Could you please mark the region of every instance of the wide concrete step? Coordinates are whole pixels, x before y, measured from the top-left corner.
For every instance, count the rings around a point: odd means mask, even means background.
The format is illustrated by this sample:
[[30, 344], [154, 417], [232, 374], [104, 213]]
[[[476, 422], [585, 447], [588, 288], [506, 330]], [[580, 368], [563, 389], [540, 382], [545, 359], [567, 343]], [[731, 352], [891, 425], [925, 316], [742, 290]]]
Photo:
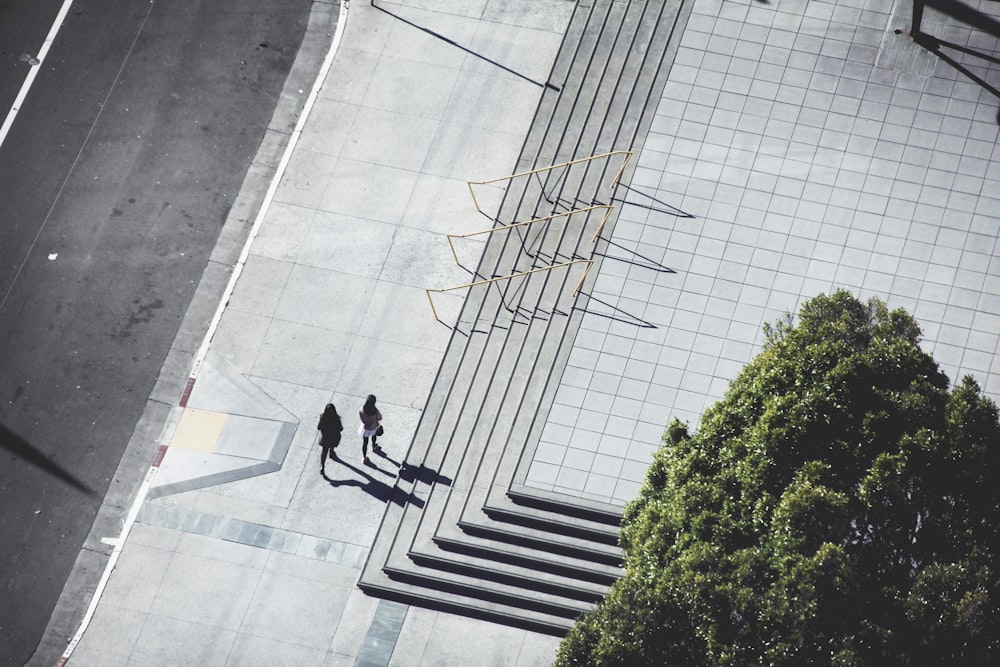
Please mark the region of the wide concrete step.
[[[558, 269], [470, 290], [406, 460], [410, 474], [400, 476], [358, 585], [377, 595], [560, 634], [622, 574], [616, 509], [526, 488], [519, 472], [545, 418], [582, 317], [567, 294], [579, 277], [569, 270]], [[578, 4], [548, 82], [560, 88], [546, 88], [520, 157], [519, 168], [540, 166], [639, 144], [665, 70], [662, 63], [680, 34], [673, 28], [681, 3], [597, 0]], [[607, 184], [620, 163], [606, 160], [510, 181], [495, 220], [501, 225], [612, 199]], [[505, 275], [572, 258], [593, 256], [591, 219], [582, 224], [542, 223], [530, 231], [501, 231], [488, 238], [476, 275], [484, 278]]]
[[[436, 561], [435, 566], [444, 569], [451, 567], [467, 567], [474, 564], [482, 568], [490, 569], [506, 578], [518, 578], [525, 587], [556, 585], [566, 589], [604, 595], [612, 582], [624, 576], [616, 558], [614, 564], [603, 563], [588, 550], [580, 556], [569, 553], [560, 553], [549, 548], [539, 549], [534, 545], [525, 545], [505, 539], [497, 540], [490, 537], [470, 534], [460, 527], [465, 492], [454, 489], [445, 503], [435, 503], [429, 507], [411, 545], [411, 552]], [[578, 597], [579, 593], [565, 592], [569, 597]]]
[[620, 517], [612, 524], [586, 517], [576, 510], [577, 504], [566, 500], [559, 502], [544, 501], [527, 504], [518, 501], [529, 497], [525, 493], [513, 497], [509, 494], [508, 487], [498, 486], [491, 486], [481, 509], [483, 513], [495, 521], [542, 530], [550, 534], [570, 536], [614, 546], [618, 545]]
[[[526, 559], [516, 562], [494, 558], [491, 553], [485, 558], [480, 553], [468, 553], [446, 548], [432, 539], [428, 541], [422, 539], [414, 543], [408, 555], [415, 563], [425, 568], [438, 570], [447, 573], [460, 573], [470, 576], [528, 590], [545, 592], [550, 594], [591, 603], [599, 601], [607, 594], [607, 581], [595, 582], [574, 575], [538, 570], [533, 554]], [[425, 533], [417, 536], [424, 537]]]
[[572, 619], [593, 608], [593, 601], [584, 601], [552, 591], [533, 589], [521, 585], [522, 581], [514, 578], [506, 581], [498, 581], [493, 578], [481, 578], [473, 575], [431, 567], [426, 567], [412, 559], [408, 551], [399, 549], [391, 551], [382, 569], [392, 579], [455, 595], [464, 595], [470, 598]]
[[380, 569], [366, 574], [358, 583], [359, 588], [369, 595], [400, 602], [508, 625], [555, 636], [564, 636], [573, 625], [574, 620], [558, 615], [545, 613], [440, 590], [392, 578]]

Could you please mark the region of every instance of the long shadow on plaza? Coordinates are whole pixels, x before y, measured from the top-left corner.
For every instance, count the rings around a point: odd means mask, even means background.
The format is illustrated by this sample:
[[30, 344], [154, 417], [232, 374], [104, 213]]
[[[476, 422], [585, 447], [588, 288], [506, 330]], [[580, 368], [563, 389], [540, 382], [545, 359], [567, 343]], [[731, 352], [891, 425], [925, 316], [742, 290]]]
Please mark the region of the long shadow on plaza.
[[[1000, 64], [1000, 58], [993, 54], [980, 51], [968, 46], [941, 39], [922, 30], [922, 21], [924, 6], [930, 7], [972, 27], [995, 37], [1000, 37], [1000, 22], [995, 18], [976, 9], [952, 0], [915, 0], [913, 4], [913, 13], [911, 35], [915, 43], [929, 51], [1000, 100], [1000, 90], [970, 69], [967, 63], [960, 62], [960, 56], [954, 56], [942, 51], [942, 47], [986, 61], [984, 69], [989, 69], [989, 63]], [[996, 123], [1000, 124], [1000, 108], [998, 108]]]
[[[654, 324], [602, 300], [591, 294], [581, 292], [581, 296], [587, 297], [588, 303], [586, 307], [580, 308], [574, 306], [574, 310], [579, 310], [587, 314], [612, 320], [612, 321], [634, 326], [638, 328], [653, 329], [658, 328]], [[590, 302], [595, 302], [608, 309], [609, 312], [600, 312], [591, 309]]]
[[405, 24], [423, 32], [444, 42], [466, 53], [484, 61], [523, 80], [543, 88], [548, 88], [558, 92], [561, 88], [548, 82], [539, 82], [519, 72], [473, 50], [436, 31], [409, 20], [378, 5], [374, 0], [370, 0], [370, 6], [400, 21]]
[[[407, 493], [398, 487], [374, 476], [367, 471], [349, 463], [338, 457], [330, 459], [327, 465], [339, 465], [365, 479], [361, 480], [355, 478], [343, 479], [332, 478], [326, 472], [322, 475], [331, 487], [355, 486], [382, 502], [392, 502], [402, 506], [409, 504], [422, 508], [425, 502], [411, 493]], [[364, 467], [390, 478], [397, 478], [405, 482], [420, 482], [426, 485], [434, 483], [450, 486], [452, 480], [422, 465], [414, 466], [404, 462], [398, 462], [383, 452], [374, 454], [370, 464]], [[378, 466], [375, 457], [383, 459], [393, 467], [398, 468], [398, 473]]]
[[[625, 205], [633, 206], [681, 218], [694, 219], [694, 215], [659, 199], [647, 193], [636, 187], [631, 186], [624, 183], [619, 183], [619, 187], [627, 191], [625, 198], [612, 198], [612, 202], [619, 202]], [[641, 203], [634, 200], [629, 200], [629, 194], [634, 193], [653, 203]]]

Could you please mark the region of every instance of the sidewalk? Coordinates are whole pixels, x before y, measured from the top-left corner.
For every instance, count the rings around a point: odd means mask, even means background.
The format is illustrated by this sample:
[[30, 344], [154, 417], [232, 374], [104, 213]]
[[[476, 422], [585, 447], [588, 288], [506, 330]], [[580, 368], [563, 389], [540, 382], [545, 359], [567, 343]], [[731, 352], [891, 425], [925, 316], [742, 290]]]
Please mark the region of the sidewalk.
[[[354, 586], [452, 330], [433, 318], [424, 288], [466, 284], [469, 273], [456, 265], [444, 235], [480, 230], [486, 222], [475, 210], [465, 181], [511, 174], [553, 58], [574, 5], [566, 0], [549, 0], [526, 7], [514, 2], [447, 3], [351, 5], [334, 60], [198, 371], [158, 440], [167, 448], [92, 621], [67, 663], [71, 665], [374, 664], [395, 664], [549, 664], [558, 642], [555, 638], [366, 597]], [[367, 393], [375, 393], [385, 419], [384, 456], [371, 456], [374, 467], [363, 466], [355, 416]], [[325, 403], [335, 402], [346, 424], [338, 461], [327, 462], [327, 480], [320, 476], [315, 426]], [[434, 299], [441, 320], [454, 320], [461, 304], [460, 292]], [[459, 248], [466, 264], [475, 264], [481, 242], [471, 239]], [[501, 190], [478, 192], [482, 207], [496, 206]]]
[[[170, 445], [89, 628], [68, 663], [72, 665], [262, 664], [539, 665], [551, 663], [558, 639], [365, 596], [354, 586], [451, 331], [432, 317], [423, 289], [463, 284], [469, 274], [455, 265], [443, 235], [480, 229], [464, 181], [510, 174], [574, 4], [566, 0], [449, 2], [352, 4], [341, 44], [189, 395], [169, 418], [161, 443]], [[527, 483], [543, 489], [622, 503], [636, 490], [656, 443], [647, 437], [676, 414], [695, 422], [760, 346], [760, 326], [819, 292], [842, 286], [911, 310], [924, 327], [925, 343], [952, 379], [971, 372], [994, 398], [1000, 396], [1000, 254], [997, 39], [933, 11], [924, 16], [924, 30], [975, 52], [955, 55], [980, 83], [909, 39], [907, 4], [876, 0], [750, 4], [697, 0], [613, 233], [612, 246], [648, 259], [648, 263], [604, 261], [594, 292], [612, 311], [588, 315], [561, 383], [551, 422], [532, 459]], [[367, 393], [375, 393], [386, 419], [385, 456], [363, 467], [352, 417]], [[332, 400], [346, 419], [340, 464], [328, 465], [329, 482], [319, 476], [314, 426], [322, 406]], [[597, 409], [628, 415], [641, 427], [623, 437], [618, 422], [584, 423], [579, 414]], [[442, 321], [456, 317], [462, 297], [455, 292], [435, 298]], [[475, 264], [476, 246], [465, 245], [466, 263]]]

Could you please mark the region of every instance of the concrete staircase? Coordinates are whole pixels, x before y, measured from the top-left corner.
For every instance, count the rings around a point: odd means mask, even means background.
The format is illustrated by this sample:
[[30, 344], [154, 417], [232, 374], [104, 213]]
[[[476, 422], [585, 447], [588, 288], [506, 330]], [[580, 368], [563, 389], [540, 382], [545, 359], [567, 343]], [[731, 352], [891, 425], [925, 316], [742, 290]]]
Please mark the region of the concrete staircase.
[[[576, 259], [594, 259], [595, 264], [579, 297], [570, 296], [586, 265], [582, 263], [470, 289], [358, 585], [369, 594], [560, 635], [607, 593], [609, 586], [622, 575], [621, 552], [617, 544], [620, 507], [525, 487], [524, 471], [547, 415], [587, 304], [586, 288], [597, 277], [602, 242], [590, 243], [604, 213], [598, 210], [491, 234], [477, 271], [479, 279], [503, 276]], [[638, 150], [646, 133], [691, 5], [690, 0], [579, 1], [516, 167], [519, 172], [620, 149]], [[610, 201], [613, 193], [608, 186], [622, 161], [618, 158], [591, 161], [510, 181], [496, 220], [498, 226]], [[611, 235], [613, 216], [602, 236]]]

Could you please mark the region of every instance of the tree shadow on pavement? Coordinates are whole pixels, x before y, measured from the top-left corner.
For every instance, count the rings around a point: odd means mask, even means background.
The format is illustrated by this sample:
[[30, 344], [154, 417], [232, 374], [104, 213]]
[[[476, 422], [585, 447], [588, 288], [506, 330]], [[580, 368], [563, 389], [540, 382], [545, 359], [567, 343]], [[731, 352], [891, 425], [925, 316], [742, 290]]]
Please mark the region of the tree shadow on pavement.
[[94, 491], [46, 455], [34, 447], [26, 440], [0, 423], [0, 447], [57, 479], [90, 496], [94, 495]]

